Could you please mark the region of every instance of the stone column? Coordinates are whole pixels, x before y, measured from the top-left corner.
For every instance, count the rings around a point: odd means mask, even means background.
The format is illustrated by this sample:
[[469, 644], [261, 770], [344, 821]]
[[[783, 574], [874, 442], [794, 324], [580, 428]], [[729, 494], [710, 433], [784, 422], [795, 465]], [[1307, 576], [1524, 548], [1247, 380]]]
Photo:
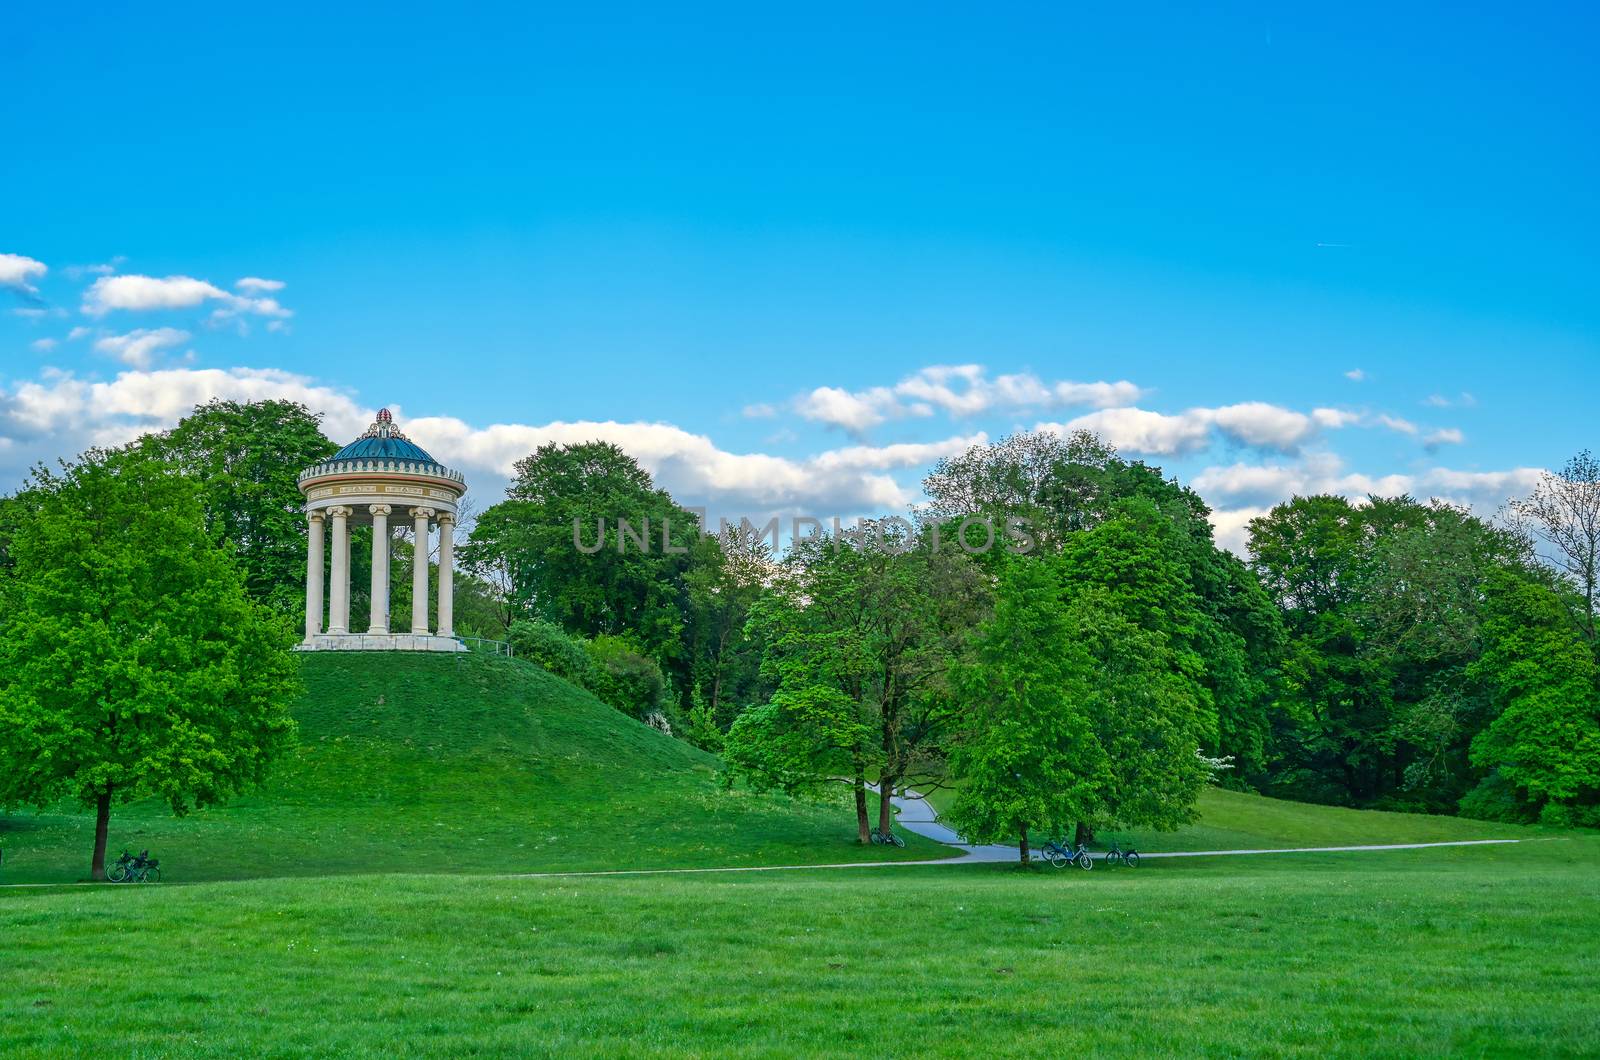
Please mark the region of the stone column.
[[441, 637], [453, 637], [453, 547], [452, 534], [455, 516], [451, 513], [440, 513], [438, 517], [439, 533], [439, 575], [437, 613], [437, 635]]
[[374, 504], [369, 506], [373, 521], [370, 623], [368, 633], [381, 635], [388, 633], [389, 607], [389, 579], [390, 539], [387, 518], [393, 508], [387, 504]]
[[349, 633], [350, 576], [348, 518], [354, 510], [347, 506], [334, 506], [325, 510], [332, 521], [332, 562], [330, 576], [328, 633], [340, 635]]
[[309, 531], [306, 587], [305, 640], [309, 645], [322, 630], [324, 571], [324, 512], [319, 510], [307, 513]]
[[409, 510], [414, 522], [414, 543], [411, 633], [424, 635], [428, 634], [428, 600], [429, 590], [428, 567], [428, 547], [429, 521], [435, 514], [435, 509], [428, 507], [416, 507]]

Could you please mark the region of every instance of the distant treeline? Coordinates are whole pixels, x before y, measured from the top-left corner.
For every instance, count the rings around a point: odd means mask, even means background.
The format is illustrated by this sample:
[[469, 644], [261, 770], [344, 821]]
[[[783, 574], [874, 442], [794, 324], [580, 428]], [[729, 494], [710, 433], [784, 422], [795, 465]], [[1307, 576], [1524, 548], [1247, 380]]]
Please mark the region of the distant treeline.
[[[467, 518], [456, 601], [458, 632], [520, 643], [524, 653], [626, 711], [723, 754], [734, 775], [799, 793], [841, 780], [854, 788], [863, 840], [874, 783], [927, 788], [959, 778], [958, 817], [973, 835], [1182, 822], [1207, 779], [1285, 797], [1346, 805], [1600, 827], [1600, 673], [1596, 621], [1600, 539], [1600, 466], [1585, 452], [1491, 520], [1447, 504], [1404, 498], [1295, 497], [1250, 523], [1246, 559], [1216, 547], [1204, 502], [1190, 489], [1084, 433], [1020, 435], [941, 461], [923, 481], [928, 504], [880, 529], [879, 542], [825, 532], [796, 541], [781, 558], [748, 533], [701, 534], [697, 520], [618, 447], [604, 442], [542, 447], [518, 463], [506, 497]], [[253, 597], [292, 617], [302, 607], [304, 530], [296, 473], [335, 449], [306, 409], [285, 402], [211, 403], [162, 438], [170, 461], [198, 482], [208, 530], [231, 544]], [[981, 553], [930, 544], [972, 517], [1026, 521], [1034, 548]], [[669, 529], [671, 549], [575, 549], [572, 528], [623, 518]], [[0, 565], [5, 564], [16, 500], [0, 503]], [[408, 614], [403, 572], [393, 578], [396, 613]]]

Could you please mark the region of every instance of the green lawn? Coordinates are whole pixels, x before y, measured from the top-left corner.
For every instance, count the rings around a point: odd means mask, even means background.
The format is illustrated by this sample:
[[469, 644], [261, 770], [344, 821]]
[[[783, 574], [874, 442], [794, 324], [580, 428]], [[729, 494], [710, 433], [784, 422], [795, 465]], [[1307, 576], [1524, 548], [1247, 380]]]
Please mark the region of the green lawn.
[[[482, 656], [310, 654], [302, 660], [308, 693], [294, 711], [301, 725], [301, 745], [263, 789], [223, 806], [175, 819], [163, 804], [150, 802], [115, 808], [111, 829], [112, 850], [147, 847], [161, 860], [165, 879], [176, 882], [273, 876], [392, 872], [496, 872], [564, 868], [813, 863], [943, 856], [948, 849], [913, 836], [904, 852], [857, 846], [852, 811], [842, 802], [825, 807], [719, 788], [717, 759], [632, 720], [571, 685], [523, 662]], [[0, 814], [1, 883], [74, 881], [87, 877], [94, 819], [71, 806], [59, 812]]]
[[[1600, 837], [1440, 818], [1341, 810], [1208, 790], [1197, 823], [1177, 833], [1131, 836], [1145, 851], [1413, 842], [1512, 835], [1529, 843], [1399, 852], [1148, 860], [1139, 870], [1023, 870], [1011, 865], [894, 866], [766, 873], [520, 878], [493, 873], [586, 869], [796, 864], [885, 858], [883, 849], [855, 847], [849, 809], [719, 790], [714, 758], [635, 723], [538, 669], [504, 659], [349, 656], [308, 657], [301, 747], [265, 789], [226, 807], [174, 821], [159, 805], [119, 809], [112, 842], [153, 848], [174, 887], [0, 887], [0, 1054], [796, 1056], [1216, 1055], [1594, 1055], [1600, 1052]], [[61, 883], [84, 875], [91, 823], [82, 813], [0, 816], [4, 880]], [[901, 859], [945, 851], [917, 839]]]
[[0, 1050], [8, 1054], [348, 1055], [861, 1056], [1201, 1055], [1220, 1056], [1591, 1056], [1600, 1050], [1600, 840], [1586, 837], [1515, 845], [1404, 852], [1156, 861], [1137, 870], [1023, 871], [1011, 866], [911, 867], [760, 874], [530, 879], [434, 876], [272, 880], [178, 887], [70, 888], [0, 892]]

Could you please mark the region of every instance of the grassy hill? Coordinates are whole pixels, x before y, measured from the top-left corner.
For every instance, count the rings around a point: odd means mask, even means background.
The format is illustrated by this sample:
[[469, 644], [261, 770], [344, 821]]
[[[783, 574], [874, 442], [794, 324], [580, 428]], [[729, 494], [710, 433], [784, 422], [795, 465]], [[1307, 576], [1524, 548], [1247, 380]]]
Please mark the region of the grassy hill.
[[[303, 658], [307, 694], [296, 708], [301, 743], [261, 790], [178, 820], [155, 801], [116, 808], [112, 820], [112, 849], [150, 847], [171, 881], [380, 872], [488, 872], [821, 862], [938, 856], [947, 849], [912, 836], [906, 851], [863, 850], [854, 843], [854, 818], [844, 805], [818, 806], [719, 788], [716, 758], [626, 717], [578, 688], [523, 662], [482, 655], [325, 654]], [[62, 813], [0, 815], [5, 860], [0, 882], [71, 881], [87, 875], [93, 817], [65, 807]]]

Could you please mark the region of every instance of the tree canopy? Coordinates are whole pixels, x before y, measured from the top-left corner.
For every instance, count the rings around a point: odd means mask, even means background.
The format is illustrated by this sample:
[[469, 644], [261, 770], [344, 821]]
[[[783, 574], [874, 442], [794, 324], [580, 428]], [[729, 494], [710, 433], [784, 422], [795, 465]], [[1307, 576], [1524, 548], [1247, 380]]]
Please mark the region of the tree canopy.
[[10, 548], [16, 565], [4, 588], [5, 611], [0, 617], [0, 803], [44, 805], [66, 797], [97, 809], [91, 874], [102, 879], [112, 804], [156, 795], [180, 813], [224, 798], [258, 781], [294, 736], [288, 705], [298, 686], [298, 672], [288, 651], [295, 638], [288, 624], [249, 596], [234, 556], [203, 525], [200, 488], [163, 459], [155, 445], [147, 443], [116, 451], [92, 451], [57, 475], [39, 470], [24, 493]]

